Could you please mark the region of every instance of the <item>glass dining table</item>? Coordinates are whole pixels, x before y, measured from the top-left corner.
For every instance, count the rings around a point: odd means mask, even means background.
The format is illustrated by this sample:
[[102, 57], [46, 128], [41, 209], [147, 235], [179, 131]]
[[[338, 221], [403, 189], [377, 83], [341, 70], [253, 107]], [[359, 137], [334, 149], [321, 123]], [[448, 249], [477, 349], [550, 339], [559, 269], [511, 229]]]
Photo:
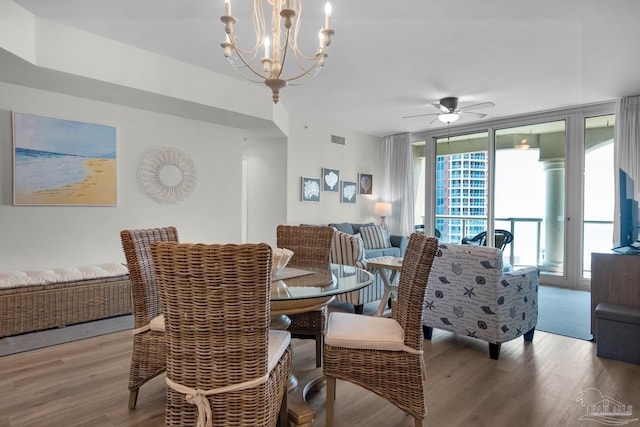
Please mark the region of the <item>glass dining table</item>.
[[[373, 282], [373, 275], [367, 271], [357, 267], [338, 264], [332, 264], [319, 268], [285, 268], [272, 276], [271, 294], [270, 299], [272, 321], [270, 326], [274, 329], [286, 329], [290, 323], [288, 315], [306, 312], [322, 308], [330, 303], [337, 295], [357, 290], [367, 286]], [[306, 394], [314, 387], [323, 382], [322, 367], [311, 370], [293, 373], [290, 383], [288, 399], [289, 419], [292, 426], [311, 426], [315, 417], [315, 413], [306, 402]]]
[[272, 329], [285, 329], [288, 325], [277, 325], [278, 317], [310, 311], [321, 307], [329, 303], [337, 295], [357, 290], [369, 285], [373, 280], [372, 274], [365, 270], [357, 267], [338, 264], [330, 264], [325, 267], [303, 268], [290, 268], [286, 267], [278, 273], [272, 275], [271, 295], [270, 299], [271, 303]]

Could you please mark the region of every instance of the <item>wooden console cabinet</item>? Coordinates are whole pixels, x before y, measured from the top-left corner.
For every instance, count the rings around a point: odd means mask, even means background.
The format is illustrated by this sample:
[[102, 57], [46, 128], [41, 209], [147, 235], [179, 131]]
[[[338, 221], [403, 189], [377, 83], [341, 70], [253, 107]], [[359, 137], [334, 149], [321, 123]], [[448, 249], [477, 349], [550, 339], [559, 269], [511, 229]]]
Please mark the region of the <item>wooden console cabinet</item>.
[[598, 304], [603, 302], [640, 307], [640, 255], [631, 255], [612, 253], [591, 253], [591, 332], [595, 340], [597, 340], [595, 309]]

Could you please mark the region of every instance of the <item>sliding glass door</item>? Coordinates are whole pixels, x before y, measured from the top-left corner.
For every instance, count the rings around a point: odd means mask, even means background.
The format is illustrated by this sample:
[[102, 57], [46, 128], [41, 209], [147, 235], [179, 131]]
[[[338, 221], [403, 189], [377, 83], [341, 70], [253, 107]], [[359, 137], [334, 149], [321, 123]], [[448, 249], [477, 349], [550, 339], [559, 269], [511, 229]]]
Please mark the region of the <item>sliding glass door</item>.
[[436, 191], [435, 214], [435, 227], [441, 235], [440, 240], [447, 242], [460, 243], [464, 237], [472, 237], [481, 232], [486, 230], [488, 214], [489, 186], [488, 136], [486, 132], [436, 139]]
[[515, 240], [504, 248], [504, 261], [514, 265], [539, 265], [541, 272], [541, 283], [579, 289], [589, 289], [591, 252], [610, 250], [612, 242], [613, 192], [613, 133], [615, 102], [471, 125], [451, 127], [412, 135], [416, 156], [416, 193], [425, 204], [416, 208], [416, 223], [429, 234], [440, 235], [440, 241], [457, 243], [482, 231], [507, 230], [513, 234]]
[[591, 278], [591, 252], [607, 252], [612, 248], [614, 192], [613, 144], [615, 115], [603, 115], [605, 116], [587, 117], [584, 121], [585, 148], [584, 153], [584, 189], [582, 267], [583, 278]]
[[512, 244], [504, 249], [509, 252], [509, 260], [512, 265], [539, 265], [541, 270], [549, 274], [562, 275], [564, 270], [565, 143], [566, 137], [565, 120], [500, 129], [495, 131], [495, 229], [508, 229], [514, 236]]

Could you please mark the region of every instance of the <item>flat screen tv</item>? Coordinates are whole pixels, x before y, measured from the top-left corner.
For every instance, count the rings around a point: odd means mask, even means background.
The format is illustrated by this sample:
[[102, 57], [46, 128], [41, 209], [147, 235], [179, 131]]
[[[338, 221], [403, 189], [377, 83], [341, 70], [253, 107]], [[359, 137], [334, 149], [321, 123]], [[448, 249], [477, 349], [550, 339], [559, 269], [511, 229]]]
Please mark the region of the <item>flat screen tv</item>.
[[619, 168], [619, 204], [620, 208], [619, 227], [620, 243], [615, 247], [620, 248], [629, 247], [638, 240], [638, 201], [634, 199], [634, 180], [624, 171]]

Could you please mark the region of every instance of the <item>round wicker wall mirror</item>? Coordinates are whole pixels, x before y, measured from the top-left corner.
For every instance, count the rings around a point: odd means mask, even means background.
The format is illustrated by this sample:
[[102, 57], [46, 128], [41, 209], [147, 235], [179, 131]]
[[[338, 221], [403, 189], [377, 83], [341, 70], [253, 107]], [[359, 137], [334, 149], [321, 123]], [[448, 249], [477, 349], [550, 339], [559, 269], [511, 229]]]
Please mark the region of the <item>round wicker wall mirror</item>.
[[143, 156], [138, 167], [138, 179], [144, 192], [158, 202], [170, 204], [184, 200], [195, 187], [196, 179], [196, 171], [193, 161], [189, 155], [178, 149], [167, 147], [159, 147], [148, 150]]

